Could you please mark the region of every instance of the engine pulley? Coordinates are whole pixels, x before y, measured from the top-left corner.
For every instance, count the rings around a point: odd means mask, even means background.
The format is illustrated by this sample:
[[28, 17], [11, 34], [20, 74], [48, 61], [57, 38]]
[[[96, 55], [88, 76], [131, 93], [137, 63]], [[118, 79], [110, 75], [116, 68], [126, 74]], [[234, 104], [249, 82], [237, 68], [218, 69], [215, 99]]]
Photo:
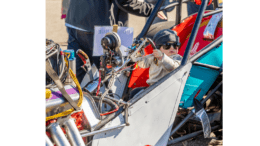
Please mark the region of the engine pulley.
[[121, 45], [121, 40], [118, 34], [114, 32], [110, 32], [106, 34], [101, 40], [101, 46], [103, 47], [104, 51], [110, 49], [116, 52], [117, 54], [119, 50], [119, 48]]

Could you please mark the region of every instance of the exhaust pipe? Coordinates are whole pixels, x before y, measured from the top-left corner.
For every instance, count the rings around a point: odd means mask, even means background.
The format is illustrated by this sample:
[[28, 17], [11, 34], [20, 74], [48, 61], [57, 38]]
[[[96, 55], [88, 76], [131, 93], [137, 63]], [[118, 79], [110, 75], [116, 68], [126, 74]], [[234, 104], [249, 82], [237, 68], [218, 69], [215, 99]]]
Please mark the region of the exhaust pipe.
[[46, 139], [45, 137], [46, 141], [46, 146], [54, 146], [52, 142], [50, 140], [48, 136], [46, 134]]
[[65, 122], [64, 123], [65, 129], [67, 133], [68, 138], [72, 145], [73, 146], [85, 146], [84, 142], [77, 127], [76, 126], [75, 121], [74, 123], [74, 119], [70, 118], [72, 119], [70, 119]]
[[49, 125], [48, 128], [49, 129], [50, 129], [51, 136], [53, 140], [57, 146], [70, 146], [70, 144], [63, 132], [61, 128], [58, 123], [53, 123]]

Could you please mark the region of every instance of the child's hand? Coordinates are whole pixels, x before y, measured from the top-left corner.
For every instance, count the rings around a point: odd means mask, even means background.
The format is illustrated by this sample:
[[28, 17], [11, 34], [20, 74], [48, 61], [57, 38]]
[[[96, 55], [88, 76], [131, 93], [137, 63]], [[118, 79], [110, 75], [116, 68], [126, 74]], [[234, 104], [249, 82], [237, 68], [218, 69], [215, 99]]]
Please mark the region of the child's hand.
[[155, 57], [160, 60], [162, 60], [163, 54], [160, 50], [153, 50], [153, 53], [154, 57]]

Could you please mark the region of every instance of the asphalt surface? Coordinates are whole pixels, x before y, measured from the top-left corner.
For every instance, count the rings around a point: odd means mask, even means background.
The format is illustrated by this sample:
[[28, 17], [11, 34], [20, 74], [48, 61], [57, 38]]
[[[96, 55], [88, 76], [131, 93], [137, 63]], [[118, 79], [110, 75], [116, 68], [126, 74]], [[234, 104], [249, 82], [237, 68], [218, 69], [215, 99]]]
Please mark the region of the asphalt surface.
[[[67, 43], [68, 35], [66, 31], [65, 23], [65, 19], [61, 19], [61, 1], [63, 0], [46, 0], [46, 37], [47, 39], [51, 39], [55, 42], [60, 44], [61, 47], [64, 51], [67, 47]], [[204, 139], [202, 136], [198, 136], [195, 140], [190, 140], [188, 141], [170, 145], [171, 146], [209, 146], [207, 145], [214, 146], [219, 146], [223, 145], [223, 141], [221, 140], [217, 140], [214, 134], [212, 132], [211, 134], [211, 138]], [[139, 17], [129, 14], [129, 27], [133, 27], [134, 29], [134, 37], [135, 37], [140, 33], [143, 28], [145, 24], [145, 18], [143, 17]], [[174, 21], [175, 19], [176, 9], [175, 9], [171, 12], [167, 12], [168, 21]], [[186, 17], [187, 17], [187, 5], [183, 3], [182, 12], [182, 19]]]

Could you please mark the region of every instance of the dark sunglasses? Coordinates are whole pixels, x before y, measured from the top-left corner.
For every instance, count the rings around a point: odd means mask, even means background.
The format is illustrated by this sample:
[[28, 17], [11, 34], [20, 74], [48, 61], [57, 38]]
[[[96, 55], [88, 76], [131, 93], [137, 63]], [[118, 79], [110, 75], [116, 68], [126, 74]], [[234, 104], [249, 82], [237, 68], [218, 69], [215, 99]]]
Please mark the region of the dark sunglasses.
[[162, 45], [163, 49], [168, 50], [171, 48], [172, 45], [174, 49], [178, 49], [176, 48], [180, 46], [180, 43], [174, 42], [176, 43], [168, 43], [160, 45], [157, 46], [158, 50]]

